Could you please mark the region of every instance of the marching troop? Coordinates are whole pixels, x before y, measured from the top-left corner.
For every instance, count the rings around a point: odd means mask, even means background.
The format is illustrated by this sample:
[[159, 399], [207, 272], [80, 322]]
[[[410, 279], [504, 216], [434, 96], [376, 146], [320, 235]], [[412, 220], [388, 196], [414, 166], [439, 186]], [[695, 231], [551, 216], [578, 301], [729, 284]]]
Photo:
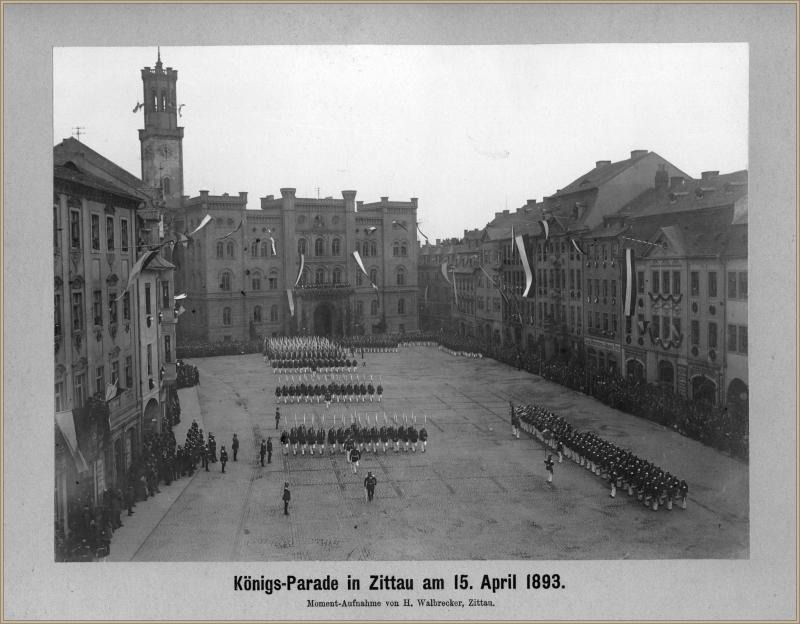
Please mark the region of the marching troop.
[[357, 375], [354, 381], [352, 374], [349, 378], [342, 376], [340, 380], [335, 377], [328, 383], [327, 378], [321, 379], [313, 375], [309, 378], [304, 375], [295, 380], [293, 376], [291, 383], [286, 379], [286, 383], [278, 384], [275, 389], [276, 402], [291, 403], [320, 403], [324, 402], [328, 405], [333, 402], [337, 403], [352, 402], [372, 402], [377, 398], [378, 403], [382, 401], [383, 387], [381, 383], [373, 385], [372, 377], [368, 380], [362, 379]]
[[[621, 489], [655, 512], [660, 506], [671, 510], [675, 501], [685, 510], [688, 492], [687, 483], [656, 465], [635, 455], [628, 450], [622, 449], [590, 432], [580, 432], [558, 415], [540, 406], [535, 405], [515, 406], [511, 402], [512, 435], [516, 435], [519, 428], [536, 438], [558, 454], [559, 463], [566, 458], [610, 483], [610, 497], [615, 497], [617, 489]], [[548, 470], [548, 481], [552, 481], [552, 463]]]

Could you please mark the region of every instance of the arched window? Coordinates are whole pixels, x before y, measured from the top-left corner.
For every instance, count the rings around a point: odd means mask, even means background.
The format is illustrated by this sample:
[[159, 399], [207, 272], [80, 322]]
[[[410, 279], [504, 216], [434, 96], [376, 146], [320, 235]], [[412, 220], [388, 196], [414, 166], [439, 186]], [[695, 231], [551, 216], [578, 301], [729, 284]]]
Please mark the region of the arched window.
[[406, 243], [405, 242], [401, 244], [400, 251], [400, 255], [404, 257], [406, 257], [408, 253], [408, 251]]
[[262, 321], [262, 309], [260, 305], [256, 305], [253, 310], [253, 321], [256, 323], [261, 323]]
[[399, 298], [397, 304], [397, 310], [398, 314], [403, 315], [405, 314], [405, 301], [403, 298]]
[[358, 317], [362, 317], [363, 315], [363, 301], [357, 301], [356, 306], [356, 313]]
[[400, 246], [398, 242], [394, 242], [392, 249], [392, 254], [395, 258], [396, 257], [400, 255]]
[[218, 242], [216, 246], [216, 257], [219, 258], [223, 258], [224, 254], [224, 246], [222, 242]]
[[258, 243], [254, 242], [250, 244], [251, 257], [255, 258], [258, 257]]
[[257, 272], [255, 272], [252, 276], [252, 290], [257, 291], [261, 290], [261, 274]]
[[396, 285], [401, 286], [405, 285], [405, 269], [402, 267], [398, 267], [396, 274]]
[[156, 91], [155, 89], [151, 89], [152, 109], [154, 111], [156, 111], [158, 107], [158, 103]]
[[231, 291], [231, 274], [228, 270], [222, 273], [220, 283], [220, 289], [226, 291]]
[[333, 283], [338, 285], [341, 281], [342, 273], [341, 269], [337, 267], [333, 270], [332, 279]]
[[324, 281], [324, 269], [320, 267], [316, 269], [315, 274], [315, 283], [318, 284], [322, 284]]
[[371, 254], [369, 253], [370, 249], [370, 246], [368, 241], [364, 241], [362, 246], [362, 250], [361, 252], [362, 256], [367, 257]]
[[227, 257], [232, 258], [234, 258], [235, 247], [233, 242], [228, 242], [226, 247], [226, 251]]
[[370, 308], [370, 313], [373, 317], [378, 315], [378, 303], [377, 299], [375, 299], [371, 301]]
[[370, 271], [370, 282], [377, 285], [377, 269], [373, 267]]
[[171, 181], [169, 177], [165, 177], [163, 178], [162, 179], [162, 187], [163, 193], [166, 197], [170, 194], [171, 190]]
[[370, 251], [370, 255], [373, 256], [377, 256], [377, 242], [373, 241], [369, 243]]
[[160, 108], [161, 112], [166, 110], [166, 91], [162, 89], [161, 93]]
[[361, 242], [357, 240], [355, 242], [355, 251], [361, 254]]
[[341, 252], [341, 240], [338, 238], [334, 238], [332, 242], [331, 253], [334, 256], [339, 256]]
[[222, 317], [223, 325], [227, 326], [231, 325], [231, 308], [229, 307], [225, 307], [224, 309], [223, 307], [223, 312]]
[[269, 244], [270, 243], [265, 241], [261, 243], [261, 256], [264, 257], [269, 257], [271, 254], [271, 252]]
[[363, 274], [359, 269], [356, 273], [356, 285], [360, 287], [363, 283]]
[[315, 241], [315, 256], [320, 256], [324, 255], [324, 240], [321, 238], [317, 238]]
[[270, 321], [272, 322], [276, 322], [279, 320], [278, 311], [278, 306], [275, 304], [273, 304], [270, 309]]
[[301, 237], [298, 241], [297, 247], [298, 253], [299, 254], [303, 254], [304, 256], [307, 252], [307, 243], [305, 239]]
[[270, 290], [276, 290], [278, 287], [278, 271], [273, 269], [270, 273], [268, 279], [268, 286]]

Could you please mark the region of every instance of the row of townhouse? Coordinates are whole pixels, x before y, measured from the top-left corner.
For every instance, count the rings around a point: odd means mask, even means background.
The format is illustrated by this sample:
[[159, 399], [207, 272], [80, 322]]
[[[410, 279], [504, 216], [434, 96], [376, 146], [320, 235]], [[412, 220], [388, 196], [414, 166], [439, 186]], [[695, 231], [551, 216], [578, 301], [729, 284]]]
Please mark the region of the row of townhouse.
[[[140, 453], [143, 437], [149, 432], [158, 432], [172, 405], [176, 380], [173, 266], [158, 253], [149, 259], [136, 278], [137, 261], [150, 250], [158, 249], [161, 193], [72, 137], [55, 146], [53, 215], [54, 301], [55, 521], [69, 534], [69, 517], [78, 503], [97, 504], [106, 487], [125, 487], [129, 469]], [[96, 406], [106, 404], [108, 418]]]
[[[716, 171], [707, 171], [696, 181], [655, 153], [638, 150], [620, 162], [598, 161], [594, 168], [541, 202], [531, 200], [517, 210], [500, 212], [479, 232], [465, 232], [463, 237], [420, 247], [420, 289], [428, 288], [427, 304], [420, 309], [421, 327], [433, 329], [456, 327], [461, 334], [524, 350], [547, 360], [554, 357], [577, 358], [591, 366], [666, 386], [686, 397], [746, 410], [748, 388], [747, 351], [747, 171], [721, 175]], [[632, 249], [636, 276], [632, 317], [624, 313], [626, 249]], [[526, 269], [517, 245], [512, 241], [512, 233], [522, 236], [532, 280], [526, 297]], [[445, 276], [455, 275], [455, 290]]]

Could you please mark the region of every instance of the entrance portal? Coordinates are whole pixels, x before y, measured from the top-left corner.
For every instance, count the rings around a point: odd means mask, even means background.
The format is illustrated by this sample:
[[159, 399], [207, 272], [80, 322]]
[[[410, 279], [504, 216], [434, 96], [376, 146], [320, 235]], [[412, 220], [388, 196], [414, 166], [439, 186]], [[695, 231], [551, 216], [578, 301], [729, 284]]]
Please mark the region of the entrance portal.
[[333, 322], [333, 308], [328, 304], [319, 304], [314, 312], [313, 320], [314, 328], [314, 334], [320, 336], [329, 336], [332, 334]]

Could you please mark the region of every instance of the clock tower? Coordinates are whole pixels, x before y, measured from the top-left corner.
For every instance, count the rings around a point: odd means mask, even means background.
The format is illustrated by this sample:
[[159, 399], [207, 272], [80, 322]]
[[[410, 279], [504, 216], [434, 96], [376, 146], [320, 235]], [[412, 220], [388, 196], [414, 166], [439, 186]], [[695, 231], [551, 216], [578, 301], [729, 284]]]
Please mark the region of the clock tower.
[[144, 129], [138, 130], [141, 147], [142, 179], [147, 186], [162, 189], [166, 207], [177, 208], [183, 196], [183, 165], [182, 142], [184, 128], [177, 125], [178, 109], [176, 94], [177, 71], [169, 67], [163, 69], [159, 47], [157, 63], [154, 68], [146, 67], [141, 70], [144, 100]]

